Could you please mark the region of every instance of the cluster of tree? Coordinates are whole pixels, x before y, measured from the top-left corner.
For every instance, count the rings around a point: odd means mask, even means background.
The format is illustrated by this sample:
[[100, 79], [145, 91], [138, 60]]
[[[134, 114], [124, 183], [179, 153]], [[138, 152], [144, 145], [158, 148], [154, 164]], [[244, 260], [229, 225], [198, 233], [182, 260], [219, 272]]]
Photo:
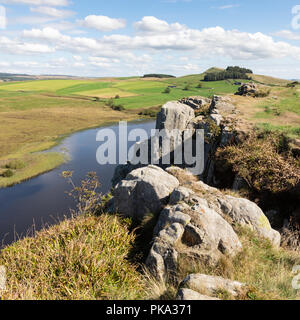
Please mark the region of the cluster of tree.
[[248, 80], [252, 79], [246, 74], [253, 74], [252, 70], [236, 66], [234, 67], [229, 67], [224, 71], [209, 73], [205, 75], [204, 80], [205, 81], [216, 81], [230, 79], [244, 79]]
[[142, 77], [144, 78], [176, 78], [176, 77], [172, 75], [160, 74], [147, 74]]

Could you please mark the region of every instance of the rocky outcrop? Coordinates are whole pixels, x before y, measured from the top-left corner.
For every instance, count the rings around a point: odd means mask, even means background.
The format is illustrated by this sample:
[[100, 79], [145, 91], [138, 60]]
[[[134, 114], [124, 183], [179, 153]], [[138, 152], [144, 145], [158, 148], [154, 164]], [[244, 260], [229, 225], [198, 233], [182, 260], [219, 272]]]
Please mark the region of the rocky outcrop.
[[175, 129], [182, 130], [186, 129], [188, 123], [194, 118], [195, 118], [195, 114], [193, 109], [187, 105], [176, 101], [172, 101], [165, 104], [157, 115], [156, 128], [160, 130], [162, 129], [171, 130]]
[[[155, 165], [144, 166], [128, 164], [117, 168], [113, 195], [114, 211], [141, 221], [148, 214], [154, 214], [156, 225], [153, 231], [152, 245], [146, 261], [147, 268], [156, 279], [161, 282], [170, 282], [179, 284], [182, 279], [178, 280], [178, 262], [180, 258], [193, 262], [200, 262], [214, 267], [222, 258], [226, 259], [234, 257], [243, 250], [242, 244], [235, 230], [237, 225], [247, 226], [260, 237], [266, 238], [277, 248], [280, 244], [280, 234], [272, 228], [267, 218], [259, 207], [254, 203], [246, 199], [230, 196], [211, 186], [216, 182], [214, 155], [218, 148], [240, 139], [232, 116], [236, 111], [229, 98], [214, 96], [209, 106], [202, 115], [195, 117], [194, 108], [201, 115], [201, 107], [208, 101], [200, 98], [193, 98], [165, 104], [157, 117], [156, 127], [159, 129], [178, 130], [178, 136], [182, 135], [185, 129], [203, 129], [205, 140], [205, 153], [204, 157], [205, 169], [202, 175], [196, 177], [183, 166], [182, 167]], [[200, 274], [194, 274], [189, 276], [184, 280], [178, 293], [178, 300], [207, 300], [218, 299], [219, 293], [224, 291], [235, 299], [243, 294], [244, 284], [226, 279]], [[242, 182], [236, 177], [234, 185], [238, 189]]]
[[121, 214], [141, 220], [145, 215], [150, 213], [157, 214], [161, 211], [163, 206], [167, 201], [169, 196], [175, 188], [179, 186], [178, 180], [173, 176], [169, 174], [162, 169], [158, 167], [150, 165], [150, 166], [141, 168], [134, 170], [127, 175], [125, 179], [118, 183], [113, 191], [115, 210]]
[[236, 95], [249, 96], [254, 96], [259, 90], [259, 89], [258, 85], [252, 82], [248, 83], [245, 83], [240, 86]]
[[221, 210], [232, 218], [233, 221], [243, 226], [248, 226], [253, 230], [259, 235], [269, 240], [275, 247], [279, 247], [281, 239], [279, 232], [273, 230], [268, 219], [264, 214], [260, 208], [254, 203], [246, 199], [241, 198], [237, 198], [230, 196], [226, 196], [218, 199], [221, 206]]
[[245, 284], [220, 277], [215, 276], [211, 276], [203, 274], [192, 274], [187, 276], [181, 284], [182, 289], [180, 289], [178, 293], [178, 297], [182, 297], [182, 290], [192, 290], [194, 293], [190, 291], [187, 292], [190, 298], [198, 299], [196, 293], [209, 297], [216, 297], [220, 294], [227, 294], [232, 297], [235, 298], [242, 296], [246, 286]]
[[202, 97], [196, 96], [194, 97], [190, 97], [182, 99], [179, 102], [187, 105], [196, 110], [199, 110], [210, 105], [211, 101], [210, 99]]
[[229, 97], [223, 96], [225, 97], [221, 96], [214, 95], [210, 107], [209, 112], [210, 110], [210, 114], [228, 113], [232, 113], [236, 111], [236, 110], [235, 106], [231, 103], [231, 99]]

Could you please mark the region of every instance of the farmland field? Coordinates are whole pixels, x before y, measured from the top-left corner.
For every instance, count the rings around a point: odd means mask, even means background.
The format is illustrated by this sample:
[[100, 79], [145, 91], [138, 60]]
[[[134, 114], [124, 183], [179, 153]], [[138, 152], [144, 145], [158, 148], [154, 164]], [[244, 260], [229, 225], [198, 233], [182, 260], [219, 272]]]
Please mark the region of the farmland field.
[[[132, 109], [158, 106], [170, 100], [176, 100], [188, 96], [199, 95], [208, 97], [214, 94], [220, 94], [233, 93], [237, 90], [237, 86], [231, 81], [216, 81], [213, 84], [201, 81], [201, 88], [198, 88], [199, 82], [203, 79], [203, 75], [196, 75], [173, 79], [146, 80], [136, 78], [122, 79], [84, 80], [43, 80], [13, 83], [5, 83], [0, 85], [0, 92], [1, 96], [9, 93], [13, 96], [23, 94], [37, 93], [44, 94], [48, 92], [58, 96], [89, 97], [95, 97], [105, 99], [120, 97], [118, 104], [122, 104], [127, 109]], [[171, 90], [169, 94], [163, 92], [169, 85]]]

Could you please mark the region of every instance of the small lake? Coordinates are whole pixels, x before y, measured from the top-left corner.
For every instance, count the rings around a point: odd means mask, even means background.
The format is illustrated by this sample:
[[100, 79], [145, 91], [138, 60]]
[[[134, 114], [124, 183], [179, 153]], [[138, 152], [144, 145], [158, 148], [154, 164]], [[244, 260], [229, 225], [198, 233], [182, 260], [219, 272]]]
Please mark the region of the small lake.
[[[23, 236], [34, 227], [38, 231], [41, 227], [57, 223], [63, 217], [70, 214], [70, 208], [74, 208], [74, 201], [64, 192], [70, 190], [70, 186], [60, 175], [62, 171], [74, 171], [73, 179], [77, 186], [88, 172], [92, 171], [96, 172], [101, 183], [100, 191], [104, 194], [110, 191], [111, 187], [111, 180], [113, 176], [116, 165], [99, 165], [96, 160], [96, 151], [102, 142], [96, 142], [96, 136], [99, 128], [76, 133], [66, 139], [58, 146], [49, 151], [58, 151], [67, 150], [70, 161], [55, 169], [30, 180], [6, 189], [0, 189], [0, 244], [8, 244]], [[151, 129], [155, 128], [155, 121], [136, 121], [128, 123], [128, 130], [141, 128], [147, 131], [150, 137]], [[119, 134], [119, 125], [114, 125], [100, 128], [109, 128], [113, 130], [118, 138]], [[135, 143], [133, 142], [128, 142], [128, 149]]]

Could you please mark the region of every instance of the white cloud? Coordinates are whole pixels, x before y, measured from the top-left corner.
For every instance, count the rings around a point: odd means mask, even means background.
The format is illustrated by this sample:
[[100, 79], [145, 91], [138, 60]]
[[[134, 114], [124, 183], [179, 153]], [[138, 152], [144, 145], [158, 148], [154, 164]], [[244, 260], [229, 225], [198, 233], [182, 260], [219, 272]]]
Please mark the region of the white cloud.
[[173, 31], [177, 31], [185, 29], [186, 27], [178, 23], [170, 24], [169, 24], [165, 21], [157, 19], [156, 17], [150, 16], [144, 16], [141, 21], [135, 23], [134, 25], [135, 29], [139, 32], [147, 32], [151, 33], [162, 32], [164, 33]]
[[23, 32], [25, 37], [49, 42], [61, 50], [67, 50], [73, 52], [91, 52], [96, 56], [99, 54], [103, 56], [105, 52], [114, 56], [135, 50], [163, 50], [186, 51], [193, 51], [194, 57], [209, 57], [213, 55], [217, 56], [228, 57], [233, 59], [250, 60], [274, 58], [292, 57], [300, 59], [300, 47], [281, 41], [276, 41], [270, 36], [259, 33], [249, 33], [236, 30], [225, 30], [221, 27], [207, 28], [201, 30], [189, 29], [186, 27], [178, 24], [158, 23], [150, 29], [143, 19], [140, 24], [137, 25], [138, 31], [145, 30], [144, 34], [139, 34], [132, 36], [114, 34], [97, 39], [84, 37], [73, 37], [64, 35], [56, 29], [50, 28], [26, 30]]
[[89, 15], [91, 16], [87, 16], [84, 20], [79, 21], [80, 25], [84, 26], [85, 27], [95, 29], [101, 31], [111, 31], [123, 28], [126, 26], [126, 21], [123, 19], [119, 19], [111, 18], [106, 16], [98, 15], [100, 16], [94, 15]]
[[21, 4], [43, 6], [43, 5], [50, 6], [66, 6], [70, 3], [69, 2], [68, 0], [3, 0], [0, 2], [7, 4]]
[[225, 5], [217, 7], [216, 8], [220, 10], [224, 10], [234, 8], [240, 7], [240, 5], [238, 4], [228, 4], [230, 5]]
[[38, 43], [27, 43], [20, 41], [16, 40], [12, 40], [6, 37], [0, 37], [0, 48], [1, 52], [5, 52], [13, 54], [36, 54], [47, 53], [51, 53], [55, 52], [55, 48], [51, 48], [47, 45]]
[[38, 13], [49, 16], [54, 18], [61, 19], [67, 18], [75, 14], [75, 12], [68, 10], [60, 10], [52, 7], [44, 6], [40, 6], [38, 7], [31, 7], [30, 10], [32, 12]]
[[300, 40], [300, 33], [296, 33], [289, 30], [282, 30], [273, 34], [275, 35], [273, 36], [277, 36], [285, 39], [292, 40]]
[[76, 61], [82, 61], [83, 58], [81, 56], [75, 55], [74, 54], [73, 59]]

